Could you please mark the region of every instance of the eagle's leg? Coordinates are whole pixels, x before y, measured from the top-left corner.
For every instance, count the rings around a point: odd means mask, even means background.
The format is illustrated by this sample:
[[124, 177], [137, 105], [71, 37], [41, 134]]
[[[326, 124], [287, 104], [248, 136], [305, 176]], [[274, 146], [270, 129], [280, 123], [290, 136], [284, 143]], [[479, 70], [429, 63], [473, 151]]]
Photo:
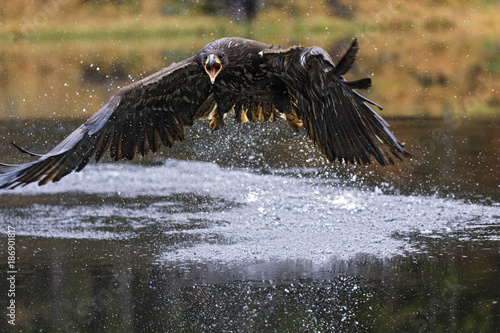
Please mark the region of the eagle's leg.
[[223, 116], [221, 116], [217, 111], [212, 118], [212, 120], [209, 124], [210, 128], [214, 131], [218, 129], [222, 126], [224, 125], [224, 121]]
[[273, 103], [276, 108], [280, 113], [285, 115], [285, 118], [290, 126], [296, 131], [303, 126], [303, 122], [299, 118], [297, 115], [297, 101], [295, 96], [290, 89], [279, 84], [272, 86], [273, 90]]
[[303, 123], [295, 114], [289, 113], [285, 113], [285, 116], [288, 123], [295, 131], [298, 131], [300, 127], [304, 126], [303, 125]]
[[214, 93], [215, 100], [217, 105], [217, 108], [213, 114], [212, 120], [209, 125], [212, 130], [214, 131], [218, 129], [224, 125], [224, 115], [229, 112], [232, 108], [235, 100], [237, 99], [235, 94], [225, 90], [221, 92], [217, 86], [215, 86]]

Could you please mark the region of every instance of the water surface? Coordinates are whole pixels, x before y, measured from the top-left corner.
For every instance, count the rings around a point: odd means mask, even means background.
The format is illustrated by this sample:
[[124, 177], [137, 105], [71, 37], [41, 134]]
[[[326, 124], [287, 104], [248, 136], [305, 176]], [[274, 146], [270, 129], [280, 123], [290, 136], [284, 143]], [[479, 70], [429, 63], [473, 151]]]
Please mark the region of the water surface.
[[[493, 331], [499, 322], [500, 214], [498, 179], [498, 123], [463, 124], [457, 129], [442, 121], [392, 121], [395, 133], [409, 144], [417, 159], [386, 168], [328, 165], [301, 134], [294, 134], [284, 125], [250, 124], [246, 126], [231, 124], [217, 133], [210, 133], [202, 122], [188, 132], [189, 139], [173, 148], [132, 163], [103, 163], [91, 165], [57, 183], [41, 187], [34, 185], [0, 193], [0, 216], [5, 236], [7, 226], [15, 227], [18, 271], [16, 283], [17, 327], [21, 332], [29, 327], [39, 331], [238, 331], [287, 330], [292, 331], [473, 330]], [[77, 126], [77, 122], [2, 122], [10, 138], [35, 151], [42, 151]], [[14, 148], [2, 146], [6, 162], [21, 162]], [[32, 134], [27, 141], [17, 129], [26, 126]], [[6, 265], [3, 261], [1, 284], [6, 291]], [[0, 246], [5, 254], [6, 236]]]

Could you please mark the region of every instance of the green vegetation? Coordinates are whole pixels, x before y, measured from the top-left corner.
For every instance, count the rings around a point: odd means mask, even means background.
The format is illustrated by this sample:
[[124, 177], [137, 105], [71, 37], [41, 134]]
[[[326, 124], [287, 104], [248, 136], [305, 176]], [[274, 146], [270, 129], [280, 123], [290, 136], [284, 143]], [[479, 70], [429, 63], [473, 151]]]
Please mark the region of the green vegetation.
[[386, 107], [384, 115], [445, 117], [452, 116], [497, 116], [500, 101], [500, 49], [497, 33], [500, 29], [500, 6], [498, 2], [457, 0], [412, 2], [372, 0], [366, 1], [325, 1], [315, 0], [290, 2], [278, 0], [260, 1], [254, 18], [248, 21], [234, 13], [225, 1], [165, 1], [155, 0], [144, 2], [128, 0], [113, 1], [47, 0], [27, 3], [23, 1], [10, 1], [0, 7], [0, 40], [4, 49], [28, 42], [31, 46], [54, 44], [103, 45], [121, 43], [148, 43], [160, 49], [162, 44], [169, 49], [184, 49], [184, 54], [190, 54], [209, 41], [225, 36], [243, 36], [285, 46], [293, 44], [316, 44], [331, 52], [333, 57], [340, 53], [351, 37], [358, 37], [360, 45], [359, 61], [353, 71], [353, 76], [372, 75], [375, 84], [369, 95]]

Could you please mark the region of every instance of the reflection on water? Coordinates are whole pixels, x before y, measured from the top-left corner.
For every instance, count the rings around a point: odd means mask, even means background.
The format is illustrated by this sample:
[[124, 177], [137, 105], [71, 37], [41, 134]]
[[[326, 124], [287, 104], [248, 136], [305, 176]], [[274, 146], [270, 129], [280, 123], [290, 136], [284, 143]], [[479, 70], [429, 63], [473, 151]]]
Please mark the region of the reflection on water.
[[[500, 325], [500, 169], [500, 123], [486, 122], [425, 120], [391, 121], [393, 131], [416, 158], [392, 167], [329, 165], [302, 133], [294, 133], [284, 124], [230, 124], [211, 134], [206, 123], [200, 123], [187, 131], [185, 141], [134, 162], [90, 165], [81, 172], [64, 178], [60, 183], [39, 187], [33, 185], [0, 193], [0, 234], [6, 235], [8, 226], [16, 227], [16, 326], [11, 331], [119, 332], [278, 331], [493, 331]], [[12, 141], [35, 152], [46, 152], [82, 122], [80, 117], [93, 113], [116, 86], [171, 61], [184, 58], [187, 51], [166, 51], [153, 45], [149, 57], [138, 57], [134, 50], [118, 46], [120, 56], [111, 52], [103, 58], [90, 59], [75, 45], [70, 53], [45, 51], [45, 61], [39, 62], [43, 50], [30, 57], [22, 47], [9, 53], [14, 65], [0, 76], [1, 104], [0, 162], [17, 163], [29, 161], [8, 144]], [[0, 264], [0, 291], [8, 290], [7, 263], [4, 258]], [[7, 256], [7, 239], [0, 237], [1, 259]], [[36, 71], [35, 80], [22, 79], [23, 72]], [[5, 315], [0, 316], [0, 327], [8, 327]], [[61, 120], [58, 115], [73, 116], [79, 120]], [[8, 300], [3, 294], [1, 305], [5, 309]], [[36, 116], [57, 118], [32, 120]], [[201, 45], [192, 45], [195, 52]]]
[[[484, 242], [480, 244], [458, 241], [452, 237], [437, 241], [431, 237], [420, 241], [427, 246], [442, 248], [444, 243], [451, 241], [447, 247], [435, 252], [383, 259], [361, 256], [348, 261], [333, 260], [325, 264], [321, 270], [311, 271], [311, 261], [295, 260], [246, 264], [222, 265], [215, 262], [205, 264], [199, 263], [157, 264], [151, 263], [149, 254], [139, 253], [135, 245], [113, 241], [102, 242], [89, 240], [53, 240], [19, 237], [22, 259], [17, 280], [18, 327], [38, 331], [96, 332], [241, 331], [334, 331], [494, 331], [498, 321], [498, 242]], [[5, 278], [1, 286], [5, 290]]]

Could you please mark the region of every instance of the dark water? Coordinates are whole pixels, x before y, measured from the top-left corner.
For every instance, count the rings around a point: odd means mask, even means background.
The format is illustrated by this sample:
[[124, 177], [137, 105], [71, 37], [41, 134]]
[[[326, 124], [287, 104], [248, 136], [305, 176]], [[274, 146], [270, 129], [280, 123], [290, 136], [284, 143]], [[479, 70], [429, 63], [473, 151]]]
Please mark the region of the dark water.
[[[211, 135], [205, 122], [190, 130], [184, 143], [133, 163], [103, 163], [89, 166], [55, 184], [39, 187], [35, 185], [0, 193], [1, 309], [0, 326], [16, 332], [169, 332], [257, 332], [268, 331], [293, 332], [386, 332], [495, 332], [500, 326], [500, 129], [498, 122], [419, 120], [391, 121], [393, 130], [414, 154], [416, 159], [390, 167], [328, 165], [303, 135], [293, 133], [284, 125], [253, 124], [241, 125], [231, 124]], [[12, 140], [33, 151], [45, 151], [78, 125], [79, 121], [2, 121], [0, 153], [3, 162], [18, 163], [25, 160], [7, 143]], [[15, 227], [15, 297], [9, 297], [8, 236], [8, 227]], [[16, 326], [7, 325], [9, 300], [15, 299]]]

